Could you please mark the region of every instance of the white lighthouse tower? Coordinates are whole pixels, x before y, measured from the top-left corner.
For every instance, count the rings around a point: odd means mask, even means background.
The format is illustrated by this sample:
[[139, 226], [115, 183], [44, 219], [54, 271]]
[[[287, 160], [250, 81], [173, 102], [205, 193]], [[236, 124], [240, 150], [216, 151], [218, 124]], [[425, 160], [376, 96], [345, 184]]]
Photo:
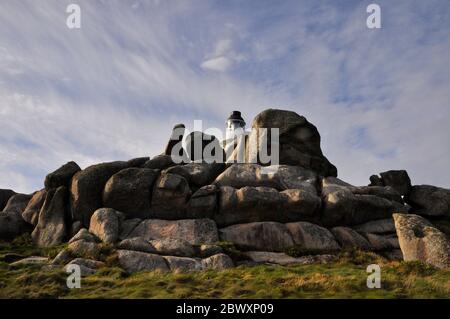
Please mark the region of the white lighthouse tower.
[[241, 115], [241, 111], [233, 111], [230, 115], [228, 119], [227, 118], [226, 141], [227, 141], [238, 138], [237, 137], [245, 133], [245, 122]]

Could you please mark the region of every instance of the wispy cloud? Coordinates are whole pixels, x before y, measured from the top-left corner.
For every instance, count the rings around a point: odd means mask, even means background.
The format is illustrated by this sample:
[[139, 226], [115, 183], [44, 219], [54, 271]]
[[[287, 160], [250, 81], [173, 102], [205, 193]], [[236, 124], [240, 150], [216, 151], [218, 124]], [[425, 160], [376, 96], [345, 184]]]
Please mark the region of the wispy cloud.
[[45, 173], [72, 159], [85, 166], [101, 161], [123, 159], [160, 153], [174, 123], [183, 122], [191, 127], [194, 119], [204, 119], [204, 125], [222, 127], [228, 112], [238, 107], [248, 121], [266, 107], [287, 108], [304, 115], [320, 129], [325, 154], [337, 167], [342, 178], [356, 184], [366, 184], [370, 174], [389, 169], [406, 168], [416, 183], [428, 183], [450, 187], [448, 135], [450, 92], [450, 4], [446, 1], [378, 1], [382, 8], [383, 26], [379, 31], [365, 28], [367, 2], [267, 1], [77, 1], [82, 9], [82, 30], [69, 30], [65, 24], [65, 7], [73, 1], [45, 1], [19, 0], [1, 2], [0, 8], [0, 187], [11, 187], [19, 191], [30, 192], [41, 187]]

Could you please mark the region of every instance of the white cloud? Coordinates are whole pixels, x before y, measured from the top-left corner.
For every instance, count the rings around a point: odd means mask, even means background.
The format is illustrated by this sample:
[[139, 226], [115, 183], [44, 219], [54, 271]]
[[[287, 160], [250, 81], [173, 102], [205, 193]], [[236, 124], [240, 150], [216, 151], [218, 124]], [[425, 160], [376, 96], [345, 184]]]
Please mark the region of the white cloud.
[[226, 57], [222, 56], [214, 58], [204, 61], [201, 65], [202, 68], [211, 70], [216, 71], [224, 72], [228, 70], [231, 67], [232, 63], [230, 59]]

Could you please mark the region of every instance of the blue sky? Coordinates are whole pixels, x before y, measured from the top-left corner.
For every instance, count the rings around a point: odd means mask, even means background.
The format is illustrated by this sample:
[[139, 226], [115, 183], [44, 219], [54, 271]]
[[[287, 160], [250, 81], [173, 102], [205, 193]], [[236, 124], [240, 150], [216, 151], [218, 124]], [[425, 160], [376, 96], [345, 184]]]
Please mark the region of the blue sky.
[[[167, 0], [163, 1], [41, 0], [0, 0], [0, 188], [11, 188], [21, 192], [30, 192], [42, 188], [45, 175], [67, 161], [74, 160], [83, 167], [102, 161], [124, 160], [140, 156], [154, 156], [162, 151], [174, 124], [181, 122], [191, 129], [195, 120], [204, 119], [204, 127], [222, 127], [229, 112], [239, 108], [249, 124], [256, 114], [269, 107], [293, 110], [307, 117], [321, 131], [323, 153], [337, 166], [340, 178], [357, 185], [366, 185], [371, 174], [390, 169], [407, 169], [414, 183], [450, 187], [450, 62], [450, 2], [445, 0], [413, 1], [272, 1]], [[370, 30], [366, 27], [366, 6], [373, 2], [380, 4], [382, 12], [382, 29]], [[80, 4], [82, 12], [82, 29], [73, 31], [66, 27], [66, 6], [71, 3]]]

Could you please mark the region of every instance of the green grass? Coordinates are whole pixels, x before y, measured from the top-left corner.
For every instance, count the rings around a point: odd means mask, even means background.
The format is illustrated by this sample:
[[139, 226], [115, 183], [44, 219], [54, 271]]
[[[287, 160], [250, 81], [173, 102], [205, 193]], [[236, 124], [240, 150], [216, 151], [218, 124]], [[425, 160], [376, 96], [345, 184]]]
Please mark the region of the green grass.
[[[286, 267], [265, 265], [253, 267], [243, 266], [223, 271], [209, 271], [193, 273], [177, 273], [145, 272], [129, 275], [117, 267], [103, 268], [94, 275], [82, 278], [80, 289], [67, 289], [66, 284], [67, 274], [60, 270], [47, 270], [28, 266], [12, 267], [4, 262], [0, 262], [0, 298], [450, 298], [450, 270], [439, 270], [417, 262], [390, 262], [375, 254], [356, 251], [342, 253], [337, 262], [325, 265], [310, 265]], [[23, 238], [10, 244], [0, 243], [0, 257], [9, 252], [19, 252], [24, 255], [54, 255], [57, 249], [39, 249], [32, 246], [28, 240]], [[366, 266], [372, 262], [381, 265], [382, 289], [367, 289], [366, 284], [367, 275]]]

